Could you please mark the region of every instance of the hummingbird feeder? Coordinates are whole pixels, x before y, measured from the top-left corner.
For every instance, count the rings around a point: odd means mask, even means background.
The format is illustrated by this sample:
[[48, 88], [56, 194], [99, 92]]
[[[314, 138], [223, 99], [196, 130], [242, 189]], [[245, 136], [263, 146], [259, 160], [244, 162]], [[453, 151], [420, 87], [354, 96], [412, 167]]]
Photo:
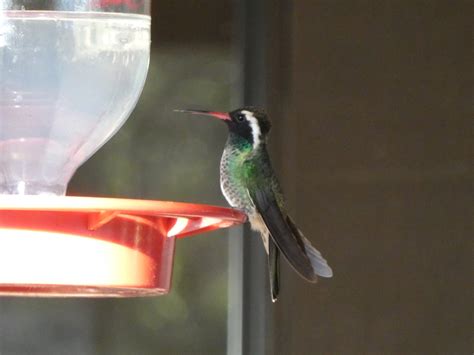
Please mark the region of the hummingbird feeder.
[[149, 63], [150, 35], [150, 0], [50, 0], [37, 2], [26, 0], [0, 0], [0, 135], [0, 295], [118, 297], [166, 294], [170, 288], [176, 239], [245, 222], [245, 214], [229, 208], [184, 203], [121, 199], [65, 196], [67, 185], [74, 172], [121, 127], [134, 107], [143, 88]]

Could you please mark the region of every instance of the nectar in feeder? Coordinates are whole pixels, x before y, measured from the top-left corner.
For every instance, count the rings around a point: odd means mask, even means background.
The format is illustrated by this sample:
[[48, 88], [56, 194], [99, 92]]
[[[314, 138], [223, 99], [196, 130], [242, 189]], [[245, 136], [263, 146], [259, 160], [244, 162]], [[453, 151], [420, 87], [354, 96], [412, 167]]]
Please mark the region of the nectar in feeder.
[[1, 93], [0, 100], [0, 163], [2, 170], [0, 177], [0, 194], [45, 194], [64, 195], [68, 182], [77, 168], [113, 135], [126, 120], [134, 107], [143, 88], [149, 63], [150, 33], [150, 19], [147, 15], [131, 13], [69, 11], [65, 4], [85, 2], [81, 1], [65, 1], [60, 11], [3, 10], [0, 14]]

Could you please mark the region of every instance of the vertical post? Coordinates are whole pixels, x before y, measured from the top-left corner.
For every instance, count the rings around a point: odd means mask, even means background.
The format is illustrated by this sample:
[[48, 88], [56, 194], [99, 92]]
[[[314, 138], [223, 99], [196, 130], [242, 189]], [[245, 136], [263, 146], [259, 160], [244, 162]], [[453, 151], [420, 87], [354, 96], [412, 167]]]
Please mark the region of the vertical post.
[[[228, 334], [228, 355], [247, 354], [265, 354], [270, 352], [268, 339], [270, 332], [269, 328], [270, 298], [269, 294], [266, 255], [260, 237], [251, 232], [249, 226], [231, 232], [229, 243], [229, 309]], [[238, 40], [235, 52], [239, 59], [240, 71], [240, 81], [238, 89], [240, 93], [235, 106], [251, 105], [264, 107], [266, 102], [266, 41], [267, 28], [266, 23], [266, 0], [243, 0], [235, 2], [236, 24], [235, 29]]]
[[[264, 354], [268, 352], [267, 341], [269, 331], [268, 327], [269, 299], [267, 268], [265, 254], [260, 237], [252, 233], [248, 227], [244, 230], [243, 251], [243, 275], [244, 279], [243, 288], [243, 329], [242, 333], [243, 353], [248, 354]], [[243, 71], [242, 75], [243, 81], [243, 104], [265, 107], [266, 101], [266, 80], [267, 76], [266, 65], [266, 33], [267, 29], [266, 6], [266, 0], [244, 0], [242, 5], [240, 33], [241, 37]]]

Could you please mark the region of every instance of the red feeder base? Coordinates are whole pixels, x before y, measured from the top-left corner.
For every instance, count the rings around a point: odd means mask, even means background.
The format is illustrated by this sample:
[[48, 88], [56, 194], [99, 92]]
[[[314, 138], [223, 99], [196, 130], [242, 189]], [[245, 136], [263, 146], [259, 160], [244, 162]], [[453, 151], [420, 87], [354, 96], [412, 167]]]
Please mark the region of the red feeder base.
[[169, 292], [173, 263], [175, 239], [207, 231], [243, 223], [246, 218], [244, 214], [233, 209], [203, 205], [170, 202], [101, 198], [26, 196], [1, 196], [0, 201], [0, 295], [39, 296], [127, 297], [165, 294]]

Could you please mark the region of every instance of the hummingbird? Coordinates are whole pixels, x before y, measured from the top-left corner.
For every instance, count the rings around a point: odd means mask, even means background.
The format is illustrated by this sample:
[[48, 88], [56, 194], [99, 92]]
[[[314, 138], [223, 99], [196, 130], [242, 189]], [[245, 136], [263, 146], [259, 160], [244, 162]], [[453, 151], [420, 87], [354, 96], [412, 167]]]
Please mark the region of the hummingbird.
[[287, 212], [285, 205], [285, 200], [280, 185], [273, 169], [267, 147], [268, 136], [271, 128], [271, 123], [268, 116], [264, 111], [251, 107], [243, 107], [230, 112], [222, 112], [198, 110], [174, 110], [191, 114], [212, 116], [226, 123], [228, 128], [229, 132], [220, 164], [220, 186], [223, 194], [227, 201], [232, 207], [242, 210], [247, 216], [252, 229], [258, 232], [261, 236], [268, 259], [271, 296], [273, 303], [277, 300], [280, 289], [279, 262], [281, 252], [289, 263], [301, 277], [312, 283], [317, 281], [318, 276], [329, 278], [333, 275], [332, 270], [321, 254], [302, 233]]

